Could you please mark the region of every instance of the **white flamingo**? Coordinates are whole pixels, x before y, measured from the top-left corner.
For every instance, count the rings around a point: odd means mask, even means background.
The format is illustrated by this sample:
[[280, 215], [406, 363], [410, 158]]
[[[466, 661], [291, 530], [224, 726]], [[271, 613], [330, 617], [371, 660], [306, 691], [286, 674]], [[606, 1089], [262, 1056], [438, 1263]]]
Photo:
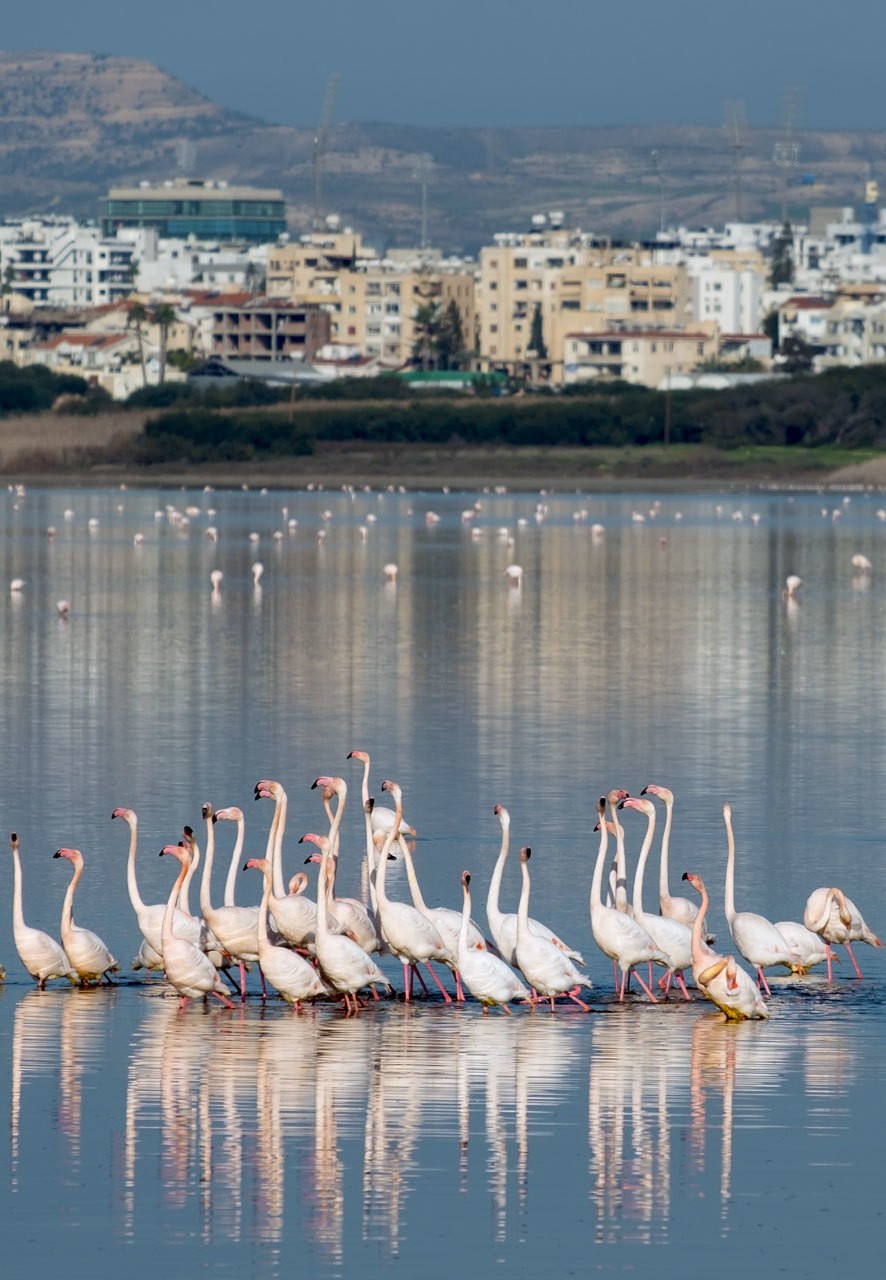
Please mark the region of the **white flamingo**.
[[[214, 937], [239, 966], [241, 999], [246, 999], [246, 964], [259, 963], [259, 913], [255, 908], [232, 905], [213, 906], [211, 900], [211, 878], [214, 860], [215, 815], [211, 804], [203, 804], [202, 814], [206, 822], [207, 834], [200, 891], [200, 908], [203, 916]], [[262, 976], [262, 991], [266, 996], [266, 987]]]
[[458, 942], [458, 956], [459, 972], [464, 986], [483, 1005], [483, 1015], [487, 1014], [489, 1005], [500, 1005], [507, 1015], [511, 1013], [507, 1003], [512, 1000], [521, 1000], [532, 1003], [529, 991], [503, 960], [486, 949], [472, 946], [469, 939], [471, 905], [470, 890], [470, 872], [464, 871], [461, 878], [464, 896], [464, 902]]
[[356, 1014], [359, 1008], [358, 992], [365, 988], [382, 986], [391, 992], [391, 984], [373, 959], [354, 939], [343, 933], [330, 929], [327, 906], [333, 872], [330, 856], [331, 838], [307, 832], [300, 840], [314, 842], [321, 849], [320, 878], [317, 907], [316, 944], [317, 959], [324, 977], [328, 984], [344, 998], [347, 1012]]
[[768, 1010], [754, 981], [735, 961], [733, 956], [720, 956], [703, 941], [704, 920], [708, 907], [708, 897], [702, 878], [687, 871], [682, 878], [694, 886], [701, 895], [701, 907], [692, 928], [692, 960], [693, 976], [698, 989], [720, 1009], [729, 1021], [769, 1018]]
[[[499, 820], [502, 834], [500, 849], [487, 894], [486, 911], [490, 932], [501, 956], [508, 965], [517, 965], [516, 954], [517, 914], [501, 912], [499, 905], [500, 886], [509, 850], [510, 817], [508, 810], [497, 803], [492, 811]], [[584, 965], [585, 961], [578, 951], [570, 947], [546, 926], [530, 917], [528, 923], [530, 932], [553, 943], [569, 958], [579, 965]]]
[[10, 838], [13, 861], [14, 882], [13, 887], [13, 938], [20, 960], [30, 975], [37, 979], [39, 989], [43, 990], [47, 981], [52, 978], [66, 978], [74, 985], [80, 980], [61, 945], [43, 931], [26, 925], [23, 915], [22, 894], [22, 876], [19, 837], [13, 832]]
[[[684, 896], [671, 895], [669, 888], [669, 843], [672, 824], [674, 800], [673, 792], [669, 789], [655, 784], [648, 784], [641, 792], [641, 797], [650, 794], [661, 800], [665, 806], [665, 822], [662, 835], [660, 856], [659, 895], [660, 912], [662, 916], [678, 921], [686, 926], [690, 931], [698, 912], [698, 905]], [[705, 941], [709, 944], [713, 944], [716, 938], [707, 931]]]
[[177, 935], [173, 928], [175, 906], [193, 855], [192, 850], [181, 845], [168, 844], [160, 852], [160, 856], [169, 855], [176, 857], [181, 862], [181, 870], [170, 892], [162, 927], [161, 939], [166, 979], [180, 995], [180, 1008], [185, 1008], [188, 999], [205, 998], [211, 994], [228, 1008], [234, 1007], [228, 997], [230, 991], [206, 953], [192, 942]]
[[[371, 819], [373, 832], [385, 835], [392, 829], [394, 818], [394, 812], [388, 808], [376, 805], [372, 810]], [[368, 753], [360, 750], [350, 751], [347, 758], [359, 760], [364, 766], [362, 790], [363, 803], [366, 804], [369, 794], [368, 780], [370, 767], [370, 757]], [[403, 819], [400, 825], [400, 834], [404, 836], [413, 836], [417, 834], [415, 828]]]
[[253, 868], [263, 872], [263, 897], [258, 915], [257, 934], [258, 958], [262, 973], [283, 998], [292, 1004], [297, 1011], [301, 1011], [301, 1002], [327, 993], [326, 987], [319, 974], [307, 960], [291, 948], [275, 945], [269, 937], [267, 923], [272, 884], [272, 869], [268, 859], [257, 858], [246, 860], [243, 870]]
[[647, 828], [642, 844], [635, 875], [633, 890], [633, 919], [645, 929], [655, 944], [668, 958], [667, 973], [661, 983], [667, 996], [672, 976], [674, 976], [686, 1000], [691, 998], [686, 988], [682, 971], [692, 965], [691, 930], [677, 919], [645, 912], [643, 908], [643, 882], [646, 863], [653, 843], [656, 817], [652, 802], [643, 798], [627, 797], [620, 802], [619, 808], [631, 808], [646, 815]]
[[78, 850], [70, 848], [59, 848], [53, 856], [71, 861], [74, 870], [64, 898], [61, 921], [61, 935], [66, 955], [79, 976], [82, 985], [92, 981], [100, 982], [105, 978], [110, 982], [109, 973], [118, 971], [119, 966], [104, 942], [93, 931], [76, 925], [73, 918], [73, 899], [76, 888], [83, 871], [84, 863], [82, 853]]
[[[347, 797], [347, 786], [343, 778], [335, 778], [332, 785], [321, 788], [324, 804], [329, 821], [330, 857], [331, 870], [328, 877], [330, 893], [327, 903], [327, 918], [332, 917], [340, 931], [349, 934], [368, 955], [379, 949], [379, 937], [373, 916], [362, 902], [352, 897], [340, 897], [336, 895], [335, 888], [338, 868], [339, 842], [338, 832], [340, 827]], [[333, 816], [329, 801], [332, 795], [336, 795], [338, 800], [336, 812]], [[322, 854], [311, 855], [306, 861], [321, 861]], [[320, 877], [320, 884], [324, 884], [324, 877]]]
[[828, 970], [828, 981], [832, 980], [832, 945], [837, 944], [845, 945], [858, 978], [863, 977], [851, 947], [852, 941], [861, 941], [878, 948], [882, 946], [880, 939], [869, 929], [856, 905], [838, 887], [822, 888], [815, 889], [810, 895], [805, 906], [803, 922], [806, 927], [820, 936], [826, 943]]
[[445, 990], [431, 965], [432, 960], [445, 961], [446, 951], [438, 930], [426, 917], [411, 904], [390, 899], [386, 891], [386, 868], [390, 849], [399, 832], [399, 817], [402, 810], [401, 790], [396, 782], [385, 780], [381, 789], [391, 792], [395, 800], [395, 823], [385, 840], [376, 872], [376, 895], [382, 936], [390, 953], [398, 958], [403, 965], [406, 1002], [411, 999], [411, 974], [416, 973], [418, 964], [425, 964], [447, 1003], [451, 1003], [451, 997]]
[[583, 986], [592, 988], [591, 978], [579, 971], [565, 953], [548, 940], [532, 933], [529, 927], [528, 909], [530, 893], [530, 880], [528, 866], [531, 851], [527, 846], [520, 849], [522, 885], [517, 917], [516, 956], [519, 968], [535, 992], [550, 999], [551, 1011], [555, 1006], [555, 997], [566, 994], [587, 1013], [590, 1007], [578, 998], [577, 991]]
[[292, 945], [311, 952], [315, 950], [317, 904], [305, 894], [285, 894], [282, 871], [282, 845], [286, 822], [288, 800], [286, 792], [280, 783], [269, 779], [261, 779], [255, 786], [255, 799], [271, 798], [275, 803], [274, 817], [269, 831], [265, 857], [272, 865], [272, 893], [270, 901], [270, 908], [276, 930]]
[[[657, 1002], [652, 990], [636, 971], [635, 965], [651, 962], [668, 966], [668, 957], [657, 947], [648, 933], [638, 922], [616, 908], [605, 905], [602, 900], [603, 873], [608, 847], [609, 830], [605, 818], [606, 798], [601, 798], [598, 805], [600, 839], [591, 886], [589, 903], [592, 933], [597, 946], [616, 963], [621, 972], [621, 980], [617, 987], [619, 1002], [623, 1002], [628, 976], [632, 969], [639, 983], [651, 1000]], [[610, 792], [610, 797], [622, 796], [617, 792]]]
[[767, 966], [784, 965], [794, 971], [802, 968], [802, 958], [791, 947], [772, 922], [758, 913], [748, 912], [736, 912], [734, 900], [734, 879], [735, 843], [731, 818], [731, 806], [728, 802], [723, 805], [723, 815], [726, 828], [728, 849], [725, 888], [725, 913], [731, 934], [741, 955], [756, 969], [758, 982], [765, 990], [767, 995], [772, 995], [762, 969]]

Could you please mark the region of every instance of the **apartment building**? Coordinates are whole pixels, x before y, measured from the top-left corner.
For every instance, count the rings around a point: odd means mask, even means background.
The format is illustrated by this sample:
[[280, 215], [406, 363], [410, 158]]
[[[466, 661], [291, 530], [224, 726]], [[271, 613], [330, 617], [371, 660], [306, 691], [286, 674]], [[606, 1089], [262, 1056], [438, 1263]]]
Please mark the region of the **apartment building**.
[[176, 178], [156, 185], [144, 180], [136, 186], [112, 188], [106, 197], [102, 226], [104, 234], [109, 237], [124, 229], [155, 228], [161, 237], [194, 237], [204, 240], [236, 241], [246, 243], [270, 243], [286, 232], [286, 210], [282, 191], [275, 189], [259, 189], [242, 186], [231, 187], [224, 181]]
[[453, 301], [458, 309], [467, 350], [474, 349], [474, 274], [460, 263], [425, 263], [400, 256], [395, 260], [381, 259], [354, 231], [331, 229], [308, 234], [295, 244], [276, 245], [269, 250], [267, 266], [267, 296], [317, 306], [330, 316], [330, 342], [360, 349], [367, 357], [389, 367], [399, 367], [410, 360], [417, 341], [416, 314], [425, 306], [447, 307]]
[[328, 314], [315, 305], [290, 304], [284, 301], [256, 297], [238, 304], [225, 301], [225, 295], [220, 295], [212, 310], [211, 355], [222, 357], [239, 357], [264, 360], [296, 360], [311, 362], [316, 354], [330, 339], [330, 323]]
[[36, 307], [84, 307], [104, 304], [125, 297], [131, 292], [136, 260], [136, 246], [132, 241], [104, 237], [96, 225], [76, 223], [72, 218], [32, 218], [0, 223], [0, 279], [5, 293], [16, 293]]
[[[618, 327], [678, 328], [689, 319], [690, 286], [685, 264], [658, 264], [647, 247], [617, 245], [558, 228], [517, 235], [496, 235], [494, 245], [481, 249], [477, 297], [477, 323], [481, 368], [518, 370], [543, 357], [549, 365], [554, 383], [563, 380], [566, 335], [577, 330], [605, 332]], [[544, 355], [532, 345], [540, 326]]]
[[699, 331], [689, 332], [681, 330], [651, 329], [623, 330], [619, 329], [606, 332], [578, 332], [567, 335], [564, 342], [564, 382], [570, 384], [602, 378], [615, 379], [652, 388], [666, 385], [669, 379], [692, 372], [697, 366], [717, 353], [718, 342], [715, 334]]

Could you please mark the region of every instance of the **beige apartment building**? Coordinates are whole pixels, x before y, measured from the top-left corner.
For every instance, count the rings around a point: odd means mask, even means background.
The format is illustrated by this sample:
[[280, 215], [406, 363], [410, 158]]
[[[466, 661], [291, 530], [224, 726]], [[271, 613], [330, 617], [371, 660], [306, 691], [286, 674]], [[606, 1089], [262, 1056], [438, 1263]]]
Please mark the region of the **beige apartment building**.
[[566, 335], [577, 330], [605, 332], [618, 327], [662, 328], [677, 329], [688, 321], [691, 292], [686, 266], [654, 264], [651, 251], [638, 246], [616, 246], [568, 231], [550, 230], [536, 233], [497, 236], [495, 245], [481, 249], [477, 301], [477, 320], [480, 362], [484, 370], [500, 368], [518, 372], [539, 358], [531, 343], [534, 315], [540, 315], [546, 359], [553, 383], [563, 382]]
[[439, 305], [444, 310], [452, 300], [458, 308], [467, 351], [473, 351], [475, 322], [474, 279], [472, 272], [436, 263], [416, 267], [383, 261], [353, 232], [325, 231], [311, 233], [298, 243], [273, 247], [269, 252], [266, 283], [268, 297], [318, 306], [330, 316], [330, 343], [358, 349], [361, 354], [395, 368], [409, 362], [420, 337], [415, 325], [416, 313], [425, 305]]
[[718, 336], [709, 332], [659, 329], [618, 330], [604, 332], [575, 332], [567, 335], [564, 342], [564, 380], [567, 385], [601, 378], [620, 379], [627, 382], [652, 388], [666, 386], [669, 380], [677, 375], [690, 373], [701, 363], [718, 353]]

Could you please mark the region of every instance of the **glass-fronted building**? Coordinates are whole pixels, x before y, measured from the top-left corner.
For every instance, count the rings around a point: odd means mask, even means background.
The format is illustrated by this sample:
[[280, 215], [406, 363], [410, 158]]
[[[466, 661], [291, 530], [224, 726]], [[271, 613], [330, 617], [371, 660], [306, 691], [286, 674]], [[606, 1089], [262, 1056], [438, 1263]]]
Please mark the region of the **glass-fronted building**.
[[161, 237], [186, 237], [193, 234], [197, 239], [256, 243], [273, 242], [286, 230], [286, 210], [283, 196], [280, 190], [229, 186], [225, 183], [191, 179], [165, 182], [157, 185], [146, 183], [130, 188], [112, 188], [106, 197], [102, 226], [104, 235], [113, 237], [119, 229], [148, 227], [155, 228]]

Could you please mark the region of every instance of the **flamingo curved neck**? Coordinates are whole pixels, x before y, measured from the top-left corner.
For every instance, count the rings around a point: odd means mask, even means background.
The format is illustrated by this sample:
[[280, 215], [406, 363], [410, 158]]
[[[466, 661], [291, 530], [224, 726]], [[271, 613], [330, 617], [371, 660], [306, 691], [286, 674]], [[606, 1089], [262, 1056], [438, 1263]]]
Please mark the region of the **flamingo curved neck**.
[[615, 906], [622, 914], [627, 912], [627, 886], [624, 835], [624, 829], [618, 817], [617, 806], [613, 798], [610, 798], [610, 808], [616, 835], [616, 867]]
[[662, 837], [660, 860], [659, 891], [660, 904], [662, 908], [671, 903], [671, 896], [669, 890], [669, 839], [671, 830], [673, 807], [673, 800], [667, 800], [665, 804], [665, 820]]
[[22, 889], [22, 875], [19, 852], [15, 847], [12, 852], [14, 877], [13, 896], [13, 919], [14, 931], [25, 927], [23, 912]]
[[282, 871], [282, 845], [286, 822], [288, 803], [287, 793], [281, 788], [276, 801], [273, 835], [272, 865], [273, 887], [273, 896], [283, 898], [285, 894]]
[[183, 885], [189, 869], [186, 863], [182, 861], [180, 871], [171, 889], [164, 914], [161, 929], [161, 943], [165, 946], [168, 940], [173, 937], [173, 922], [177, 902], [183, 890]]
[[708, 909], [709, 901], [707, 891], [702, 883], [698, 888], [701, 896], [701, 904], [692, 925], [691, 940], [691, 951], [693, 966], [697, 968], [704, 960], [707, 955], [712, 953], [706, 950], [703, 942], [704, 920]]
[[604, 810], [600, 815], [600, 841], [592, 881], [590, 895], [590, 908], [591, 916], [603, 908], [602, 897], [602, 884], [604, 867], [608, 849], [608, 831]]
[[486, 907], [487, 917], [490, 923], [490, 928], [495, 928], [498, 922], [502, 919], [503, 915], [499, 905], [499, 896], [504, 867], [508, 856], [509, 848], [509, 821], [504, 821], [502, 825], [502, 837], [499, 853], [489, 885]]
[[468, 943], [468, 935], [471, 910], [471, 901], [469, 889], [465, 885], [464, 890], [464, 895], [463, 908], [458, 939], [458, 950], [467, 949]]
[[411, 852], [405, 839], [402, 835], [397, 838], [404, 860], [408, 882], [413, 903], [418, 910], [425, 914], [427, 909], [417, 877]]
[[633, 906], [634, 918], [644, 915], [642, 899], [645, 867], [653, 842], [655, 825], [655, 811], [650, 811], [647, 815], [647, 830], [642, 843], [634, 879], [633, 892]]
[[518, 938], [528, 933], [530, 882], [527, 861], [521, 858], [521, 891], [517, 914], [517, 934]]
[[200, 908], [204, 917], [208, 919], [213, 913], [213, 908], [211, 902], [211, 877], [214, 860], [214, 826], [211, 815], [206, 819], [207, 827], [207, 835], [200, 889]]
[[272, 885], [272, 873], [269, 866], [263, 872], [263, 890], [258, 920], [258, 941], [262, 947], [268, 947], [270, 942], [267, 925], [267, 921]]
[[245, 821], [242, 815], [237, 820], [237, 835], [226, 879], [224, 895], [224, 902], [226, 906], [235, 905], [236, 883], [236, 878], [240, 863], [245, 836]]
[[78, 867], [75, 863], [74, 873], [68, 886], [64, 899], [61, 922], [61, 930], [63, 934], [71, 929], [74, 925], [73, 916], [73, 900], [76, 887], [82, 872], [82, 863]]
[[725, 882], [725, 893], [724, 902], [725, 914], [730, 926], [736, 914], [734, 900], [734, 876], [735, 846], [734, 835], [731, 820], [731, 815], [724, 815], [727, 835], [727, 843], [728, 849]]
[[145, 906], [138, 887], [136, 873], [137, 825], [137, 821], [134, 817], [129, 823], [130, 837], [127, 871], [127, 883], [131, 903], [137, 915], [143, 914]]
[[191, 916], [189, 895], [191, 882], [198, 868], [200, 860], [200, 853], [195, 841], [189, 850], [190, 860], [185, 865], [185, 870], [179, 895], [179, 909], [187, 916]]
[[393, 844], [394, 838], [399, 831], [399, 827], [402, 814], [402, 807], [398, 796], [396, 803], [396, 810], [394, 823], [387, 835], [379, 855], [376, 874], [376, 892], [379, 905], [382, 909], [388, 905], [391, 900], [387, 897], [385, 884], [388, 855]]

